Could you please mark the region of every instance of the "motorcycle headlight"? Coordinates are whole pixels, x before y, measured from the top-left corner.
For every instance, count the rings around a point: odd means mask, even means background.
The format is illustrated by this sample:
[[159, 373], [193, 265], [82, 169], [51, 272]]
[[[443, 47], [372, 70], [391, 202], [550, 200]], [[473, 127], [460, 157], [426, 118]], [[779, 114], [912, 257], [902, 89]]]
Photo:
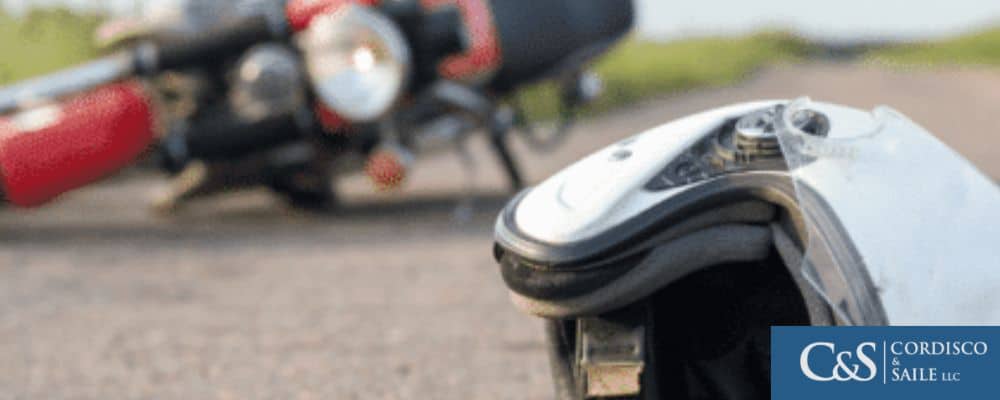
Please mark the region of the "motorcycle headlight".
[[347, 120], [359, 122], [367, 122], [377, 119], [386, 113], [398, 99], [406, 84], [410, 68], [410, 53], [404, 35], [391, 19], [366, 7], [350, 5], [342, 8], [336, 12], [314, 18], [307, 29], [300, 34], [297, 42], [303, 53], [307, 69], [315, 91], [322, 102]]

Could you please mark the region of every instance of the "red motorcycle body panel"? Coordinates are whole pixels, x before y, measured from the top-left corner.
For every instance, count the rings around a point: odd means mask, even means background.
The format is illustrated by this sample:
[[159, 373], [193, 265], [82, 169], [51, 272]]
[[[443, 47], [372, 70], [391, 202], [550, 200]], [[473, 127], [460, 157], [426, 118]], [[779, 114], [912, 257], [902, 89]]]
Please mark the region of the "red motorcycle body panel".
[[130, 164], [153, 141], [154, 125], [152, 105], [140, 84], [132, 82], [108, 85], [58, 104], [33, 109], [0, 118], [0, 175], [5, 199], [16, 206], [27, 207], [38, 206], [66, 192], [93, 182]]
[[372, 6], [379, 4], [379, 0], [289, 0], [286, 6], [286, 18], [293, 32], [299, 32], [307, 28], [314, 17], [322, 13], [331, 12], [335, 11], [340, 7], [349, 4], [358, 4]]
[[342, 117], [333, 110], [322, 103], [317, 101], [314, 105], [314, 112], [320, 124], [325, 132], [335, 134], [342, 133], [350, 127], [350, 122]]
[[494, 73], [500, 68], [502, 61], [502, 53], [493, 13], [487, 0], [421, 0], [422, 6], [428, 9], [432, 9], [436, 7], [453, 6], [458, 8], [465, 23], [465, 33], [469, 46], [464, 53], [454, 55], [444, 59], [438, 67], [439, 74], [444, 78], [466, 81], [483, 81], [493, 77]]

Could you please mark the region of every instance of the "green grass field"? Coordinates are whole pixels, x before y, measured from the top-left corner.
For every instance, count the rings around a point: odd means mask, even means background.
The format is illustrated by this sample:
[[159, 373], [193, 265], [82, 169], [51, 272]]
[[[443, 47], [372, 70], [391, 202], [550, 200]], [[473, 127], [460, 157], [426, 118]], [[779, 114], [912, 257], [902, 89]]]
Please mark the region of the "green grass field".
[[94, 56], [96, 52], [92, 44], [92, 35], [100, 20], [97, 16], [80, 16], [60, 9], [35, 10], [22, 18], [15, 18], [0, 12], [0, 85], [35, 75], [49, 72], [84, 61]]
[[894, 66], [912, 67], [917, 66], [969, 65], [990, 66], [1000, 66], [1000, 27], [948, 39], [888, 47], [871, 51], [867, 57], [869, 62]]

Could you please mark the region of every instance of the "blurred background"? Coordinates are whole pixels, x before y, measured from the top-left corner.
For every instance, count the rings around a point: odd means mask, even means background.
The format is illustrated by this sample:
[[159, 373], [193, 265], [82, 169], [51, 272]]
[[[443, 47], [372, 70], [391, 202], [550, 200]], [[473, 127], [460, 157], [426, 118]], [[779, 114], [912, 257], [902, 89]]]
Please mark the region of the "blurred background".
[[[602, 111], [631, 104], [639, 100], [686, 90], [739, 83], [764, 67], [780, 63], [804, 63], [812, 61], [836, 61], [898, 68], [992, 67], [1000, 64], [1000, 3], [983, 0], [958, 0], [947, 2], [891, 0], [848, 0], [818, 3], [789, 0], [767, 0], [737, 3], [720, 0], [685, 2], [637, 0], [638, 16], [636, 35], [626, 44], [596, 67], [608, 84], [608, 93], [591, 111]], [[105, 17], [138, 15], [149, 0], [0, 0], [0, 84], [47, 72], [91, 58], [97, 53], [92, 40], [93, 31]], [[539, 116], [552, 116], [555, 104], [545, 99], [546, 89], [528, 93], [529, 108]], [[31, 54], [31, 58], [14, 55]]]
[[[163, 181], [134, 172], [64, 197], [51, 206], [34, 212], [0, 210], [0, 398], [139, 398], [550, 399], [550, 384], [539, 322], [512, 309], [490, 254], [494, 218], [507, 199], [503, 178], [481, 142], [472, 149], [483, 159], [473, 197], [457, 175], [464, 166], [448, 155], [421, 161], [404, 188], [391, 193], [374, 192], [361, 177], [343, 181], [344, 205], [335, 212], [317, 214], [291, 209], [264, 193], [251, 192], [207, 201], [169, 218], [148, 212], [149, 197]], [[565, 146], [548, 155], [519, 151], [531, 182], [537, 182], [579, 158], [610, 143], [690, 113], [751, 99], [809, 97], [864, 108], [888, 103], [933, 132], [996, 180], [1000, 173], [1000, 2], [993, 0], [684, 1], [640, 0], [637, 33], [594, 67], [605, 80], [606, 91]], [[139, 0], [0, 0], [0, 85], [94, 58], [93, 31], [108, 16], [135, 15], [143, 6]], [[542, 85], [522, 94], [531, 115], [544, 119], [555, 114], [554, 88]]]

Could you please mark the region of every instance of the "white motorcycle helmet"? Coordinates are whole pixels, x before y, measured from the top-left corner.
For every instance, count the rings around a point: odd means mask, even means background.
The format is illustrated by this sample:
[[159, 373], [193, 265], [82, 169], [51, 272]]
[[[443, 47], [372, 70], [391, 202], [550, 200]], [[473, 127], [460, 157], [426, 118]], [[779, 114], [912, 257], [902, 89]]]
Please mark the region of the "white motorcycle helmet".
[[1000, 189], [968, 162], [899, 112], [883, 107], [870, 112], [804, 99], [793, 101], [764, 101], [728, 106], [681, 119], [605, 148], [517, 196], [497, 219], [495, 254], [515, 304], [523, 311], [546, 318], [555, 381], [559, 398], [708, 398], [741, 399], [770, 398], [770, 327], [777, 325], [950, 325], [1000, 323]]

